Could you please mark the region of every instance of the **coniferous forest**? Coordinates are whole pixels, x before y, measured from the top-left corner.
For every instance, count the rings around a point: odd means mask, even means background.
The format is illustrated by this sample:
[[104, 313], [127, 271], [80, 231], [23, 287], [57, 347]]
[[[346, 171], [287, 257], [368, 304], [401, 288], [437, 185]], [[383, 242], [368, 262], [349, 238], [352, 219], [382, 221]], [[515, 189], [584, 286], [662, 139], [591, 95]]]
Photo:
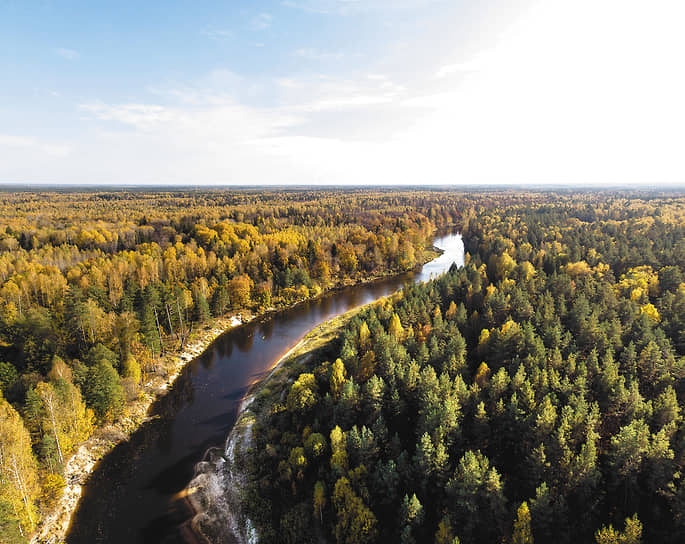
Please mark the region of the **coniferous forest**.
[[504, 194], [489, 195], [489, 202], [462, 207], [460, 225], [467, 251], [466, 265], [428, 283], [411, 286], [355, 316], [325, 356], [290, 367], [288, 386], [274, 391], [267, 382], [250, 408], [257, 416], [248, 453], [235, 461], [249, 481], [241, 499], [244, 514], [255, 526], [262, 542], [391, 542], [480, 543], [585, 542], [635, 544], [639, 542], [683, 542], [685, 538], [685, 438], [682, 408], [685, 395], [685, 203], [684, 199], [608, 194]]
[[64, 488], [64, 465], [88, 436], [124, 419], [153, 377], [164, 376], [189, 340], [224, 316], [258, 315], [316, 297], [332, 288], [410, 270], [431, 258], [431, 241], [437, 232], [461, 231], [467, 251], [466, 264], [429, 283], [411, 286], [355, 316], [323, 357], [288, 369], [292, 376], [285, 389], [258, 395], [251, 453], [239, 461], [249, 484], [242, 491], [242, 508], [257, 528], [261, 542], [555, 542], [682, 542], [685, 538], [685, 436], [681, 409], [685, 396], [685, 197], [644, 192], [553, 192], [378, 189], [271, 190], [0, 192], [0, 421], [0, 532], [3, 542], [24, 542]]

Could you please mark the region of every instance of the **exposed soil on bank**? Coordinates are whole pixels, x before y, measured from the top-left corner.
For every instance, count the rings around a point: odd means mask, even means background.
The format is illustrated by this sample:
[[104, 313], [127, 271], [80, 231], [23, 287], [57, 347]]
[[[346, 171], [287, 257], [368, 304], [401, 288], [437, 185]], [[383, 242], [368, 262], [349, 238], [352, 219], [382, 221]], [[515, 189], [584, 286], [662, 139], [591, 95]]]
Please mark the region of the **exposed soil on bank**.
[[214, 319], [211, 327], [195, 331], [182, 351], [167, 352], [157, 372], [147, 377], [137, 399], [127, 404], [124, 415], [113, 423], [97, 429], [94, 434], [81, 444], [65, 465], [64, 472], [65, 486], [60, 497], [49, 513], [45, 514], [31, 540], [32, 544], [52, 544], [64, 541], [72, 516], [78, 505], [85, 484], [97, 462], [119, 443], [129, 438], [130, 434], [149, 418], [148, 414], [153, 403], [168, 391], [186, 364], [201, 354], [222, 334], [230, 329], [252, 320], [251, 314], [246, 314]]
[[[376, 301], [354, 308], [315, 327], [275, 362], [267, 374], [255, 382], [240, 403], [237, 420], [227, 439], [224, 452], [210, 451], [207, 457], [199, 466], [197, 474], [186, 490], [183, 497], [193, 517], [190, 528], [197, 542], [221, 542], [229, 536], [239, 544], [255, 544], [259, 539], [253, 524], [240, 510], [240, 493], [246, 484], [246, 476], [241, 468], [242, 460], [252, 446], [252, 426], [287, 389], [288, 385], [301, 372], [306, 370], [308, 364], [330, 350], [349, 320], [366, 308], [384, 303], [388, 297], [382, 297]], [[221, 504], [214, 502], [217, 495], [221, 495]]]

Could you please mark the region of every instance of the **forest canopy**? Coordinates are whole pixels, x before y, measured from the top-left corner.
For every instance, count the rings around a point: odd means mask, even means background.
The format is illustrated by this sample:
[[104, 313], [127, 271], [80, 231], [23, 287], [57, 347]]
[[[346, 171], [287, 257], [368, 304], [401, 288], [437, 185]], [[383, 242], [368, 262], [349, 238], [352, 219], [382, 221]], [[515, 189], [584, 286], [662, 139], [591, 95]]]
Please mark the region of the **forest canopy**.
[[255, 315], [315, 297], [334, 287], [409, 270], [432, 256], [431, 240], [437, 227], [452, 226], [459, 218], [459, 205], [450, 195], [421, 191], [337, 190], [81, 191], [60, 190], [40, 192], [0, 192], [0, 370], [0, 523], [3, 539], [23, 541], [63, 489], [65, 463], [85, 439], [101, 426], [126, 419], [129, 405], [144, 395], [151, 378], [166, 375], [187, 343], [219, 317]]
[[684, 458], [682, 409], [685, 344], [685, 198], [649, 193], [412, 190], [391, 188], [336, 190], [121, 190], [0, 192], [0, 531], [7, 542], [23, 542], [62, 491], [65, 464], [83, 441], [105, 425], [125, 419], [131, 404], [144, 395], [152, 377], [167, 375], [172, 361], [193, 336], [225, 316], [255, 315], [310, 299], [338, 286], [410, 270], [433, 256], [430, 243], [437, 232], [462, 231], [467, 251], [466, 266], [428, 284], [411, 288], [353, 320], [327, 357], [296, 371], [281, 398], [256, 403], [264, 409], [255, 428], [255, 449], [244, 464], [251, 484], [244, 494], [244, 511], [254, 520], [264, 541], [300, 541], [303, 534], [339, 542], [415, 542], [568, 541], [574, 534], [603, 543], [659, 539], [678, 543], [685, 534], [685, 492], [680, 479]]
[[247, 454], [235, 460], [249, 482], [242, 495], [243, 514], [256, 526], [261, 542], [398, 542], [473, 543], [592, 542], [600, 543], [681, 542], [685, 539], [685, 485], [681, 477], [685, 458], [683, 407], [685, 392], [685, 205], [684, 199], [596, 193], [564, 194], [503, 194], [489, 195], [490, 202], [464, 208], [460, 225], [467, 251], [466, 264], [429, 283], [412, 286], [355, 316], [323, 357], [288, 368], [290, 378], [283, 389], [273, 390], [266, 384], [249, 409], [256, 417]]

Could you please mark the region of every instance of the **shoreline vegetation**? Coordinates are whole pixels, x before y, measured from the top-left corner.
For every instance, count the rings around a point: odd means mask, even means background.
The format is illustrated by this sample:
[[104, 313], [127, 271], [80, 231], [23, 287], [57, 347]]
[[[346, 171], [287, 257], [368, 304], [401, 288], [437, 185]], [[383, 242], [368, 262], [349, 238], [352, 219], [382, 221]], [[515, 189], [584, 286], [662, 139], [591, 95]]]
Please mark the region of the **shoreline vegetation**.
[[69, 528], [72, 516], [78, 505], [83, 489], [96, 464], [119, 443], [125, 441], [144, 423], [155, 416], [147, 413], [155, 402], [167, 393], [185, 367], [207, 350], [216, 339], [233, 328], [249, 322], [254, 318], [250, 316], [244, 320], [237, 316], [215, 318], [211, 326], [206, 327], [196, 333], [182, 351], [172, 352], [166, 355], [165, 376], [155, 375], [142, 386], [140, 396], [127, 406], [125, 416], [111, 424], [98, 428], [89, 438], [79, 445], [77, 449], [65, 465], [64, 472], [65, 485], [62, 496], [58, 499], [52, 511], [44, 516], [31, 539], [32, 544], [63, 541]]
[[[326, 354], [333, 353], [342, 332], [353, 318], [368, 309], [378, 307], [397, 299], [401, 294], [397, 291], [364, 304], [361, 304], [319, 324], [309, 331], [275, 361], [268, 371], [254, 381], [241, 399], [235, 423], [226, 440], [220, 456], [229, 467], [225, 469], [229, 482], [225, 482], [224, 490], [227, 494], [225, 508], [208, 513], [209, 497], [201, 495], [207, 474], [197, 470], [207, 462], [211, 463], [211, 448], [198, 465], [193, 479], [177, 498], [183, 500], [191, 516], [190, 522], [186, 524], [187, 534], [196, 542], [211, 544], [213, 535], [220, 537], [222, 533], [212, 534], [219, 527], [230, 527], [233, 536], [240, 544], [257, 542], [258, 536], [251, 521], [245, 517], [240, 507], [240, 495], [245, 483], [245, 475], [240, 469], [240, 455], [244, 456], [251, 444], [252, 425], [259, 415], [259, 410], [276, 403], [287, 382], [306, 369], [307, 364]], [[433, 255], [414, 268], [419, 271], [423, 265], [445, 252], [434, 245], [431, 249]], [[372, 282], [383, 278], [373, 278], [368, 282]], [[257, 406], [253, 401], [261, 399]]]
[[[122, 496], [105, 492], [90, 502], [87, 474], [100, 475], [98, 460], [116, 444], [131, 444], [147, 435], [141, 423], [156, 424], [157, 407], [184, 366], [183, 378], [199, 364], [195, 358], [229, 327], [318, 297], [332, 289], [409, 271], [427, 260], [432, 235], [458, 223], [466, 244], [465, 267], [432, 284], [405, 289], [395, 308], [379, 306], [351, 322], [342, 339], [339, 355], [300, 375], [275, 406], [251, 427], [253, 446], [241, 469], [249, 486], [239, 505], [255, 525], [244, 528], [265, 542], [300, 542], [303, 527], [336, 540], [358, 522], [370, 531], [362, 541], [427, 541], [440, 533], [441, 541], [510, 541], [513, 526], [530, 527], [537, 539], [567, 541], [572, 527], [588, 541], [601, 532], [641, 524], [647, 541], [677, 542], [685, 530], [684, 440], [685, 358], [685, 227], [682, 195], [628, 191], [531, 192], [360, 190], [353, 191], [32, 193], [0, 194], [0, 210], [7, 218], [0, 239], [0, 526], [7, 543], [61, 541], [70, 527], [121, 541], [139, 532], [171, 496], [151, 500], [136, 493], [142, 481], [116, 469], [106, 479]], [[226, 450], [209, 450], [195, 473], [214, 478], [211, 509], [224, 506], [225, 460], [241, 449], [234, 432]], [[266, 400], [258, 383], [242, 407], [248, 415]], [[475, 466], [484, 480], [502, 483], [486, 489], [468, 483]], [[255, 375], [246, 363], [239, 386], [244, 391]], [[268, 364], [287, 344], [270, 344]], [[308, 320], [290, 334], [288, 344], [305, 331]]]
[[[216, 321], [217, 316], [236, 317], [240, 310], [245, 320], [270, 308], [285, 309], [301, 301], [315, 299], [324, 292], [371, 278], [410, 271], [421, 262], [435, 232], [461, 222], [464, 206], [486, 198], [435, 190], [331, 189], [278, 189], [109, 191], [21, 191], [0, 193], [0, 212], [6, 220], [0, 232], [0, 445], [5, 455], [0, 456], [0, 527], [7, 542], [35, 542], [60, 509], [63, 490], [77, 503], [83, 465], [91, 468], [98, 456], [78, 455], [65, 473], [66, 465], [83, 442], [95, 435], [104, 439], [91, 448], [107, 450], [143, 421], [157, 389], [165, 390], [176, 372], [181, 352], [169, 348], [210, 342], [230, 325]], [[60, 531], [66, 530], [68, 514], [57, 514]], [[21, 470], [2, 460], [15, 458]]]
[[[227, 486], [228, 495], [226, 500], [231, 507], [221, 511], [225, 518], [215, 517], [211, 519], [207, 517], [207, 497], [201, 495], [203, 475], [198, 473], [183, 493], [183, 498], [192, 516], [189, 528], [194, 538], [199, 542], [208, 543], [213, 542], [211, 533], [218, 525], [229, 526], [240, 544], [244, 542], [253, 542], [256, 535], [249, 519], [239, 519], [241, 515], [239, 504], [240, 485], [244, 477], [240, 470], [240, 454], [244, 455], [251, 442], [250, 437], [251, 427], [258, 415], [258, 410], [279, 400], [270, 396], [280, 392], [293, 374], [303, 370], [309, 362], [330, 351], [344, 328], [354, 316], [369, 308], [381, 305], [396, 294], [392, 294], [353, 308], [318, 325], [304, 335], [300, 340], [277, 359], [269, 370], [252, 384], [241, 401], [236, 421], [227, 438], [225, 460], [230, 465], [229, 478], [234, 485]], [[375, 278], [371, 282], [382, 278]]]
[[[64, 542], [67, 532], [85, 486], [97, 463], [118, 444], [127, 440], [141, 425], [155, 416], [147, 413], [155, 402], [166, 394], [185, 367], [205, 352], [222, 335], [232, 329], [246, 324], [256, 319], [267, 319], [274, 314], [291, 309], [299, 305], [317, 300], [337, 290], [369, 283], [403, 274], [407, 272], [388, 271], [368, 278], [354, 280], [347, 278], [321, 291], [315, 295], [280, 308], [271, 307], [257, 313], [245, 310], [213, 319], [200, 329], [193, 331], [182, 349], [167, 351], [163, 357], [164, 375], [154, 374], [142, 387], [137, 399], [127, 404], [124, 416], [108, 425], [97, 428], [91, 436], [79, 445], [64, 466], [64, 485], [62, 493], [50, 510], [45, 513], [30, 539], [31, 544]], [[440, 254], [440, 250], [433, 246], [425, 248], [413, 270], [416, 270]], [[308, 334], [275, 363], [268, 375], [274, 371], [282, 360], [299, 347]], [[258, 378], [249, 390], [262, 382], [264, 378]], [[240, 414], [245, 407], [241, 403]]]
[[685, 208], [683, 198], [620, 201], [614, 194], [598, 193], [569, 202], [497, 202], [464, 221], [465, 264], [430, 282], [405, 287], [398, 295], [351, 318], [327, 353], [287, 361], [250, 398], [223, 452], [210, 457], [194, 485], [208, 490], [193, 497], [207, 513], [196, 520], [196, 527], [213, 542], [224, 542], [233, 526], [239, 543], [281, 544], [415, 542], [455, 543], [594, 542], [598, 544], [655, 542], [682, 543], [685, 536], [685, 417]]

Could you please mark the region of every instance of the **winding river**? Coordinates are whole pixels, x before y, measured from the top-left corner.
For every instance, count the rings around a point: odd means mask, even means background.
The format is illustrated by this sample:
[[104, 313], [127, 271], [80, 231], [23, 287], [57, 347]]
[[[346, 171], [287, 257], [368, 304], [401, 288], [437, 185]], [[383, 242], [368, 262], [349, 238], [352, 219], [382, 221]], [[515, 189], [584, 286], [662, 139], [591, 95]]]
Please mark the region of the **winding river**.
[[118, 445], [100, 461], [89, 479], [67, 536], [67, 543], [174, 543], [188, 541], [183, 527], [190, 513], [175, 498], [193, 478], [194, 468], [208, 448], [222, 444], [233, 426], [240, 401], [251, 384], [268, 370], [275, 361], [311, 329], [330, 318], [394, 292], [408, 281], [425, 281], [446, 271], [453, 262], [460, 266], [464, 264], [464, 247], [459, 233], [435, 239], [434, 245], [444, 251], [442, 255], [423, 266], [420, 272], [406, 274], [332, 292], [324, 297], [231, 330], [222, 335], [200, 356], [185, 367], [168, 393], [153, 405], [151, 412], [155, 417], [140, 427], [129, 440]]

